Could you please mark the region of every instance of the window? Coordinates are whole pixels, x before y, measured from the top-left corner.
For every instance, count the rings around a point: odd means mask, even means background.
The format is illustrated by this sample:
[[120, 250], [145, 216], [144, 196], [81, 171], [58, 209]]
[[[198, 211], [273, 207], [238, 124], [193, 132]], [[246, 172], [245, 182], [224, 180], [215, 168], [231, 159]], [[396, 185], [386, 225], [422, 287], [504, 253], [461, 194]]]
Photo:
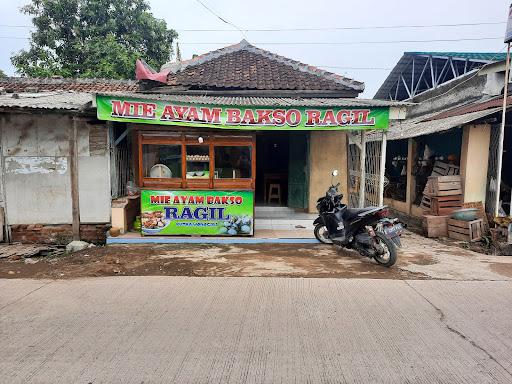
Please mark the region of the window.
[[186, 145], [186, 179], [210, 179], [210, 165], [209, 146], [205, 145]]
[[182, 178], [182, 162], [181, 145], [149, 144], [142, 144], [142, 152], [143, 176], [146, 178]]
[[222, 135], [209, 136], [196, 134], [147, 132], [138, 131], [139, 145], [139, 178], [141, 187], [163, 189], [254, 189], [255, 179], [255, 136], [244, 136]]
[[214, 147], [215, 159], [215, 179], [251, 179], [251, 146], [216, 146]]

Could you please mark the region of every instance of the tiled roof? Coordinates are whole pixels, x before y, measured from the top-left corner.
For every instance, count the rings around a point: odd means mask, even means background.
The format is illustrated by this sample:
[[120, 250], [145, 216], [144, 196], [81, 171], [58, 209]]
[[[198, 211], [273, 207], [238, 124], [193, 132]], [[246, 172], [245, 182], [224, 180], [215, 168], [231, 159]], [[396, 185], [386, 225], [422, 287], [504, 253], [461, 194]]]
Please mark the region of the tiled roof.
[[240, 43], [201, 55], [187, 61], [168, 63], [163, 66], [161, 70], [170, 69], [168, 77], [168, 85], [191, 87], [198, 89], [209, 88], [260, 90], [294, 90], [333, 91], [350, 91], [358, 93], [364, 91], [364, 83], [360, 82], [305, 64], [301, 63], [253, 46], [243, 39]]
[[40, 92], [62, 91], [87, 92], [91, 93], [100, 92], [111, 92], [120, 91], [133, 92], [138, 90], [138, 82], [131, 80], [88, 79], [42, 78], [9, 77], [0, 79], [0, 88], [9, 93], [18, 93], [27, 92], [31, 93]]

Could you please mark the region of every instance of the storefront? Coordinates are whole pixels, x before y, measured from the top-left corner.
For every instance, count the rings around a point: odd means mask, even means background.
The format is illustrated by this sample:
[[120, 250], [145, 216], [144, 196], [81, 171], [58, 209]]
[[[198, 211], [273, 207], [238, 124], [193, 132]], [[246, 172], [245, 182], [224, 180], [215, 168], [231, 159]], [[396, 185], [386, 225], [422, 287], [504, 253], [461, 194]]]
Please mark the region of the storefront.
[[339, 100], [328, 107], [328, 100], [274, 99], [275, 105], [265, 105], [256, 98], [224, 98], [225, 104], [216, 104], [217, 98], [199, 97], [195, 99], [188, 97], [140, 94], [98, 94], [96, 98], [97, 118], [124, 127], [124, 132], [132, 137], [133, 157], [131, 164], [136, 183], [140, 190], [140, 212], [143, 235], [253, 236], [255, 220], [254, 213], [255, 204], [288, 207], [306, 210], [311, 208], [310, 192], [317, 189], [317, 173], [333, 167], [329, 162], [330, 156], [341, 158], [346, 148], [339, 148], [335, 151], [329, 150], [329, 143], [318, 140], [321, 134], [333, 132], [332, 138], [344, 137], [346, 130], [384, 130], [388, 127], [390, 107], [386, 106], [370, 107], [366, 106], [356, 107], [352, 100], [350, 108]]

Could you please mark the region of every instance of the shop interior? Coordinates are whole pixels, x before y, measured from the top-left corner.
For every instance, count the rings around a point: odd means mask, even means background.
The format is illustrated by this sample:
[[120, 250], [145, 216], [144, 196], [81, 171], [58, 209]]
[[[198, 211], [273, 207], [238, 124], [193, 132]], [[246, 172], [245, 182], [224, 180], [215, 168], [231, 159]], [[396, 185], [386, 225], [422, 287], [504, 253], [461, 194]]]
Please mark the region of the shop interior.
[[[416, 155], [412, 167], [412, 176], [414, 179], [415, 190], [413, 196], [413, 204], [419, 207], [428, 178], [432, 173], [435, 163], [438, 162], [446, 163], [456, 168], [460, 167], [460, 159], [462, 143], [462, 130], [458, 129], [450, 131], [423, 136], [415, 138], [416, 144]], [[396, 140], [388, 142], [386, 157], [386, 176], [389, 182], [384, 191], [385, 197], [404, 202], [406, 201], [407, 186], [408, 140]]]
[[275, 205], [286, 206], [288, 198], [288, 182], [289, 160], [289, 136], [287, 132], [277, 133], [268, 133], [264, 132], [256, 136], [256, 143], [257, 153], [255, 201], [257, 205]]

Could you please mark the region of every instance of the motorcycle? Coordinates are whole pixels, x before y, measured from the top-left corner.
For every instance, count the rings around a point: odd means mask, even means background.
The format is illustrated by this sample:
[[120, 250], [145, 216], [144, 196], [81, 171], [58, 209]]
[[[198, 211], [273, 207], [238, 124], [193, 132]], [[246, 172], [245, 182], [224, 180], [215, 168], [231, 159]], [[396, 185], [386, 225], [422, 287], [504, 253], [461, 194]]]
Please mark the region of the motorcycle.
[[369, 207], [358, 209], [348, 208], [346, 204], [342, 204], [343, 195], [337, 191], [340, 183], [333, 185], [333, 179], [339, 172], [335, 169], [332, 173], [331, 184], [325, 196], [318, 199], [316, 206], [320, 216], [314, 221], [314, 234], [319, 241], [326, 244], [332, 244], [357, 251], [362, 255], [374, 259], [377, 263], [386, 267], [390, 267], [396, 263], [397, 257], [397, 248], [401, 247], [400, 237], [406, 225], [397, 219], [391, 219], [387, 217], [389, 213], [386, 206], [378, 207]]

